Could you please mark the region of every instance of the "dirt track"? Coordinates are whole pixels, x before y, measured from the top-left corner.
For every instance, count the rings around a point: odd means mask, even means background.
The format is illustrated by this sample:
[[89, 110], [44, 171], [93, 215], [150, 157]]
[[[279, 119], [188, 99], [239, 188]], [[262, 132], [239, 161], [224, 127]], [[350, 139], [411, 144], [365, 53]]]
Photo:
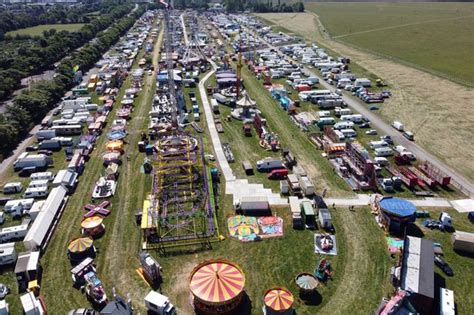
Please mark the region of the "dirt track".
[[417, 143], [435, 155], [447, 164], [466, 176], [471, 182], [474, 178], [474, 168], [471, 163], [465, 163], [474, 159], [474, 147], [470, 136], [474, 133], [474, 112], [471, 107], [474, 99], [474, 90], [433, 75], [366, 52], [343, 44], [337, 41], [329, 39], [325, 32], [320, 32], [317, 26], [319, 22], [316, 15], [311, 13], [287, 13], [283, 14], [263, 14], [259, 16], [312, 40], [317, 41], [341, 55], [349, 56], [361, 66], [380, 77], [389, 83], [393, 92], [394, 96], [384, 104], [380, 114], [388, 121], [399, 119], [410, 129], [415, 133]]

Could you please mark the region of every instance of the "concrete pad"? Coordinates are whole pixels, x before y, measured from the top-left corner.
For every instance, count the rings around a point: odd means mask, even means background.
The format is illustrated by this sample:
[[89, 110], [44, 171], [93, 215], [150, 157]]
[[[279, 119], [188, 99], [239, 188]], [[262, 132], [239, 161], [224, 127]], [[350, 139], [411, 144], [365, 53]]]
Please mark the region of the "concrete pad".
[[465, 213], [469, 212], [474, 211], [474, 200], [472, 199], [463, 199], [461, 200], [455, 200], [451, 201], [451, 205], [459, 212], [461, 213]]

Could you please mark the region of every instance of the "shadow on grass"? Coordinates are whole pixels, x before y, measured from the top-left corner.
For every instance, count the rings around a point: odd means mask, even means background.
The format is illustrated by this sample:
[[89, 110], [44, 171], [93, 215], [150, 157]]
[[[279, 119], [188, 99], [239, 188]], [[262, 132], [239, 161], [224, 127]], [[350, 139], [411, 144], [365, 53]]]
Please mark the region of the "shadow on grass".
[[319, 292], [315, 291], [311, 292], [301, 292], [299, 293], [299, 297], [303, 302], [306, 305], [316, 306], [321, 304], [323, 299], [321, 294]]
[[420, 228], [418, 225], [414, 224], [410, 224], [407, 226], [406, 233], [407, 235], [422, 238], [424, 237], [424, 233]]

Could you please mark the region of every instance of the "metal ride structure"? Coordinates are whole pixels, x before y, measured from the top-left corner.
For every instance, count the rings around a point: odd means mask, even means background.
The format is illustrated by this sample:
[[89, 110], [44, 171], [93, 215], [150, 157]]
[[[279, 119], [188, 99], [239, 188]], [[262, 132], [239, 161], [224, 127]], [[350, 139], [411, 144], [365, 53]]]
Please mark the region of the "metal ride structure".
[[172, 128], [158, 137], [154, 145], [154, 156], [152, 160], [153, 169], [152, 174], [152, 190], [150, 196], [144, 203], [141, 226], [143, 233], [143, 249], [156, 249], [162, 254], [166, 254], [167, 249], [179, 246], [200, 246], [204, 249], [210, 249], [210, 238], [216, 234], [215, 218], [209, 192], [209, 179], [205, 161], [202, 140], [182, 130], [182, 126], [178, 122], [178, 107], [176, 101], [176, 90], [173, 69], [171, 34], [173, 28], [170, 16], [170, 10], [168, 6], [165, 12], [166, 35], [165, 40], [166, 63], [168, 78], [168, 91], [173, 108]]

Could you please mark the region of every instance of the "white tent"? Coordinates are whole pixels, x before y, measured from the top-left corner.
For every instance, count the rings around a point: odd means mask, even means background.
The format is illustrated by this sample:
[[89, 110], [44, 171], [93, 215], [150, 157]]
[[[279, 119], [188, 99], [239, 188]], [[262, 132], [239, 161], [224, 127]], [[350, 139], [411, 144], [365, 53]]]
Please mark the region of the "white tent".
[[50, 194], [43, 205], [42, 210], [39, 214], [26, 235], [23, 242], [26, 249], [30, 250], [34, 250], [39, 248], [43, 246], [50, 230], [60, 210], [64, 205], [64, 200], [68, 191], [63, 186], [59, 186], [52, 189]]

